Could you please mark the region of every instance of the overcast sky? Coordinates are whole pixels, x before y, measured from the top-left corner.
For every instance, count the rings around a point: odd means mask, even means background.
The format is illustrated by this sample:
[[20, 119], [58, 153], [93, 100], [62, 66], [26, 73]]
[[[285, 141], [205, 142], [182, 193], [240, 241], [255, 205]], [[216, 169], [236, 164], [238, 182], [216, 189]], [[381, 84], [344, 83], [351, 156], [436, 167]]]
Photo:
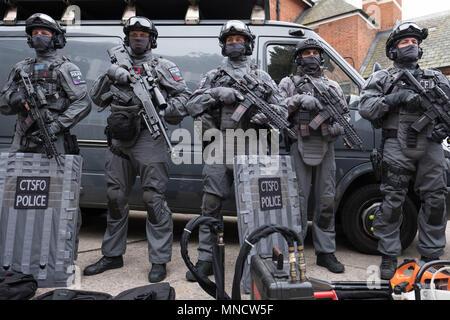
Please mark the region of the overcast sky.
[[450, 10], [450, 1], [446, 0], [403, 0], [402, 5], [402, 16], [403, 20], [427, 15], [445, 11]]
[[[450, 0], [402, 0], [402, 16], [403, 20], [410, 19], [423, 16], [445, 11], [450, 10]], [[362, 7], [362, 0], [344, 0], [358, 7]]]

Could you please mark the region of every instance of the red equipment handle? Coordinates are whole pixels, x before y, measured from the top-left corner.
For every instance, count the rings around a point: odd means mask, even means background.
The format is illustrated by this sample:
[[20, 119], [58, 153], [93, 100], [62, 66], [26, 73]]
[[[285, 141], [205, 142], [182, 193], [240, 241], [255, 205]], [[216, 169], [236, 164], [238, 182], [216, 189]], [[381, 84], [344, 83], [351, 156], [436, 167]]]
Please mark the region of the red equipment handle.
[[333, 300], [338, 300], [338, 298], [334, 290], [330, 290], [332, 291], [322, 291], [314, 292], [314, 295], [315, 299], [327, 299], [331, 298]]

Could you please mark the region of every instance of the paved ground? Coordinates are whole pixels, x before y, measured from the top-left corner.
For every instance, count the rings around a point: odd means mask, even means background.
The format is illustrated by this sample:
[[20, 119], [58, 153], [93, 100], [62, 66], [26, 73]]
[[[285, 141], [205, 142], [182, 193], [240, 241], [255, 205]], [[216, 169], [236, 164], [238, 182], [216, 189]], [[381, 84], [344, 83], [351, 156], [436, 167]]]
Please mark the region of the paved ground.
[[[74, 289], [106, 292], [115, 295], [127, 289], [148, 284], [148, 273], [150, 269], [147, 253], [147, 244], [145, 238], [145, 212], [133, 211], [130, 216], [127, 252], [124, 257], [124, 268], [107, 271], [99, 275], [88, 277], [82, 275], [82, 270], [88, 265], [96, 262], [101, 256], [101, 245], [106, 223], [106, 216], [83, 216], [83, 224], [80, 234], [79, 254], [76, 263], [78, 275]], [[346, 272], [342, 274], [333, 274], [315, 264], [315, 257], [310, 236], [305, 240], [305, 251], [308, 276], [332, 281], [351, 280], [365, 281], [373, 277], [374, 267], [379, 266], [380, 258], [376, 256], [361, 254], [352, 249], [343, 236], [338, 236], [336, 257], [345, 264]], [[175, 289], [177, 299], [190, 300], [213, 299], [199, 287], [197, 283], [192, 283], [185, 280], [186, 267], [181, 257], [179, 240], [186, 223], [197, 215], [174, 214], [174, 228], [175, 232], [172, 261], [168, 265], [168, 276], [165, 281], [169, 282]], [[225, 217], [226, 267], [226, 291], [230, 296], [234, 270], [234, 266], [239, 250], [237, 222], [235, 217]], [[415, 258], [419, 256], [415, 247], [416, 239], [399, 260], [400, 263], [405, 258]], [[192, 261], [196, 261], [197, 236], [192, 236], [189, 248], [189, 255]], [[450, 259], [450, 222], [447, 227], [447, 250], [443, 258]], [[38, 289], [37, 296], [52, 289]], [[242, 299], [249, 299], [249, 295], [243, 295]]]

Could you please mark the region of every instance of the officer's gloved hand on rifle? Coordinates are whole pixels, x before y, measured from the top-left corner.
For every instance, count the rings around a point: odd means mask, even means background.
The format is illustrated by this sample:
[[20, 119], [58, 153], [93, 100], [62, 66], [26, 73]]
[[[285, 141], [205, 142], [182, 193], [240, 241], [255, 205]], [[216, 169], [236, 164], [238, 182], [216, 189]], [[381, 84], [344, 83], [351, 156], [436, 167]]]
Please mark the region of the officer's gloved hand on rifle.
[[443, 123], [439, 123], [435, 125], [433, 130], [431, 134], [431, 140], [438, 143], [442, 143], [443, 139], [445, 139], [448, 135], [446, 126]]
[[236, 90], [232, 88], [226, 87], [218, 87], [210, 89], [210, 93], [211, 97], [215, 99], [216, 101], [221, 102], [226, 105], [230, 105], [235, 103], [236, 101], [240, 101], [244, 100], [244, 98], [241, 93]]
[[20, 111], [24, 109], [24, 106], [26, 101], [26, 97], [22, 90], [18, 90], [20, 91], [15, 91], [11, 94], [10, 99], [10, 103], [11, 107], [15, 109], [16, 111]]
[[[268, 119], [264, 113], [260, 112], [258, 113], [256, 113], [250, 120], [250, 122], [259, 125], [263, 125], [267, 123], [268, 121]], [[283, 107], [275, 104], [270, 104], [270, 107], [276, 112], [281, 115], [284, 113]]]
[[328, 129], [331, 136], [338, 136], [346, 134], [344, 129], [339, 123], [335, 122], [334, 124], [330, 125]]
[[259, 125], [263, 125], [267, 123], [268, 121], [267, 117], [262, 113], [260, 112], [256, 114], [250, 119], [250, 122]]
[[411, 90], [403, 89], [405, 90], [400, 90], [394, 93], [389, 94], [384, 97], [385, 103], [394, 108], [398, 107], [400, 105], [404, 106], [405, 110], [408, 112], [415, 112], [421, 110], [421, 100], [420, 95]]
[[61, 129], [61, 126], [55, 121], [52, 121], [48, 127], [48, 130], [51, 137], [54, 142], [57, 138], [57, 134], [60, 133]]
[[287, 99], [286, 102], [288, 109], [290, 113], [296, 111], [299, 107], [305, 110], [312, 111], [317, 109], [317, 110], [321, 111], [323, 108], [319, 101], [319, 100], [312, 96], [307, 94], [297, 94]]
[[128, 84], [130, 81], [131, 76], [129, 71], [124, 68], [121, 67], [114, 64], [112, 64], [108, 69], [107, 74], [109, 78], [117, 83], [117, 84], [122, 85]]

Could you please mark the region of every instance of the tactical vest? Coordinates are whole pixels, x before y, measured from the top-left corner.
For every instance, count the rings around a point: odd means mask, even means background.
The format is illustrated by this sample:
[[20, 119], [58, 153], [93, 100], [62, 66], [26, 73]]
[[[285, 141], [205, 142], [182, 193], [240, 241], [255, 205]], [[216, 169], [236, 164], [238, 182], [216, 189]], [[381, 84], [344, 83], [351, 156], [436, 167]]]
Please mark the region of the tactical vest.
[[30, 74], [30, 78], [34, 86], [39, 86], [43, 91], [48, 104], [48, 109], [58, 114], [64, 112], [70, 104], [70, 102], [58, 79], [58, 68], [65, 62], [70, 60], [63, 56], [58, 58], [49, 65], [44, 63], [37, 63], [36, 59], [28, 58], [26, 61], [28, 70], [26, 71]]
[[[56, 119], [58, 115], [64, 112], [70, 104], [70, 102], [58, 79], [58, 68], [68, 59], [64, 57], [57, 57], [57, 59], [49, 65], [42, 63], [37, 63], [35, 58], [26, 58], [24, 64], [21, 68], [29, 75], [32, 84], [35, 88], [39, 87], [44, 94], [47, 104], [46, 110], [41, 112], [45, 122], [50, 122]], [[18, 117], [19, 124], [16, 127], [17, 132], [23, 137], [27, 136], [36, 130], [38, 124], [34, 123], [30, 126], [27, 122], [27, 114]], [[23, 144], [26, 142], [20, 142]]]
[[[235, 129], [240, 128], [246, 130], [248, 127], [249, 120], [250, 115], [249, 112], [243, 116], [239, 122], [232, 120], [231, 117], [236, 109], [237, 105], [236, 103], [231, 105], [223, 105], [219, 108], [217, 110], [213, 118], [218, 118], [218, 127], [222, 130], [231, 129]], [[231, 79], [227, 76], [221, 76], [219, 72], [221, 68], [219, 68], [217, 73], [214, 76], [211, 81], [211, 88], [222, 87], [230, 87]], [[257, 65], [253, 64], [247, 67], [249, 68], [248, 73], [253, 77], [258, 80]], [[232, 75], [241, 80], [241, 76], [229, 71]]]
[[[317, 116], [318, 112], [317, 110], [309, 111], [300, 108], [290, 116], [289, 120], [291, 121], [293, 129], [297, 131], [297, 144], [298, 150], [304, 162], [308, 165], [315, 166], [320, 164], [329, 148], [329, 143], [335, 140], [337, 138], [329, 136], [328, 127], [328, 121], [324, 122], [317, 130], [314, 130], [309, 127], [309, 123]], [[314, 89], [311, 83], [307, 82], [305, 78], [298, 75], [291, 75], [290, 78], [296, 89], [296, 93], [302, 94], [315, 95]], [[328, 78], [321, 76], [321, 90], [333, 90], [328, 83]], [[346, 112], [341, 105], [337, 105], [341, 114]]]
[[[410, 127], [423, 113], [422, 109], [414, 112], [409, 112], [401, 105], [396, 108], [392, 108], [382, 119], [382, 128], [384, 132], [390, 132], [390, 137], [396, 136], [399, 142], [403, 154], [414, 159], [419, 159], [425, 154], [429, 142], [426, 137], [430, 137], [435, 123], [428, 124], [419, 134]], [[384, 87], [384, 95], [394, 93], [402, 89], [409, 89], [418, 92], [401, 80], [394, 86], [391, 85], [393, 80], [401, 70], [393, 67], [387, 70], [389, 74], [388, 79]], [[418, 72], [414, 72], [414, 77], [418, 80], [425, 89], [432, 88], [436, 85], [435, 76], [435, 71], [418, 69]]]
[[[124, 147], [127, 148], [134, 146], [138, 139], [142, 130], [147, 130], [144, 120], [139, 114], [142, 106], [141, 102], [134, 93], [132, 87], [128, 84], [123, 85], [112, 85], [110, 86], [112, 98], [110, 105], [111, 114], [108, 118], [108, 125], [105, 131], [107, 135], [114, 140], [109, 143], [110, 149], [113, 153], [126, 158], [118, 148]], [[159, 62], [159, 58], [154, 58], [148, 63], [151, 74], [154, 78], [158, 77], [155, 70]], [[136, 73], [144, 75], [146, 73], [142, 63], [140, 64], [133, 64], [133, 69]], [[122, 126], [114, 125], [115, 122], [120, 121], [125, 118], [127, 118], [127, 124], [122, 123]], [[164, 89], [160, 90], [166, 99], [167, 95]]]

